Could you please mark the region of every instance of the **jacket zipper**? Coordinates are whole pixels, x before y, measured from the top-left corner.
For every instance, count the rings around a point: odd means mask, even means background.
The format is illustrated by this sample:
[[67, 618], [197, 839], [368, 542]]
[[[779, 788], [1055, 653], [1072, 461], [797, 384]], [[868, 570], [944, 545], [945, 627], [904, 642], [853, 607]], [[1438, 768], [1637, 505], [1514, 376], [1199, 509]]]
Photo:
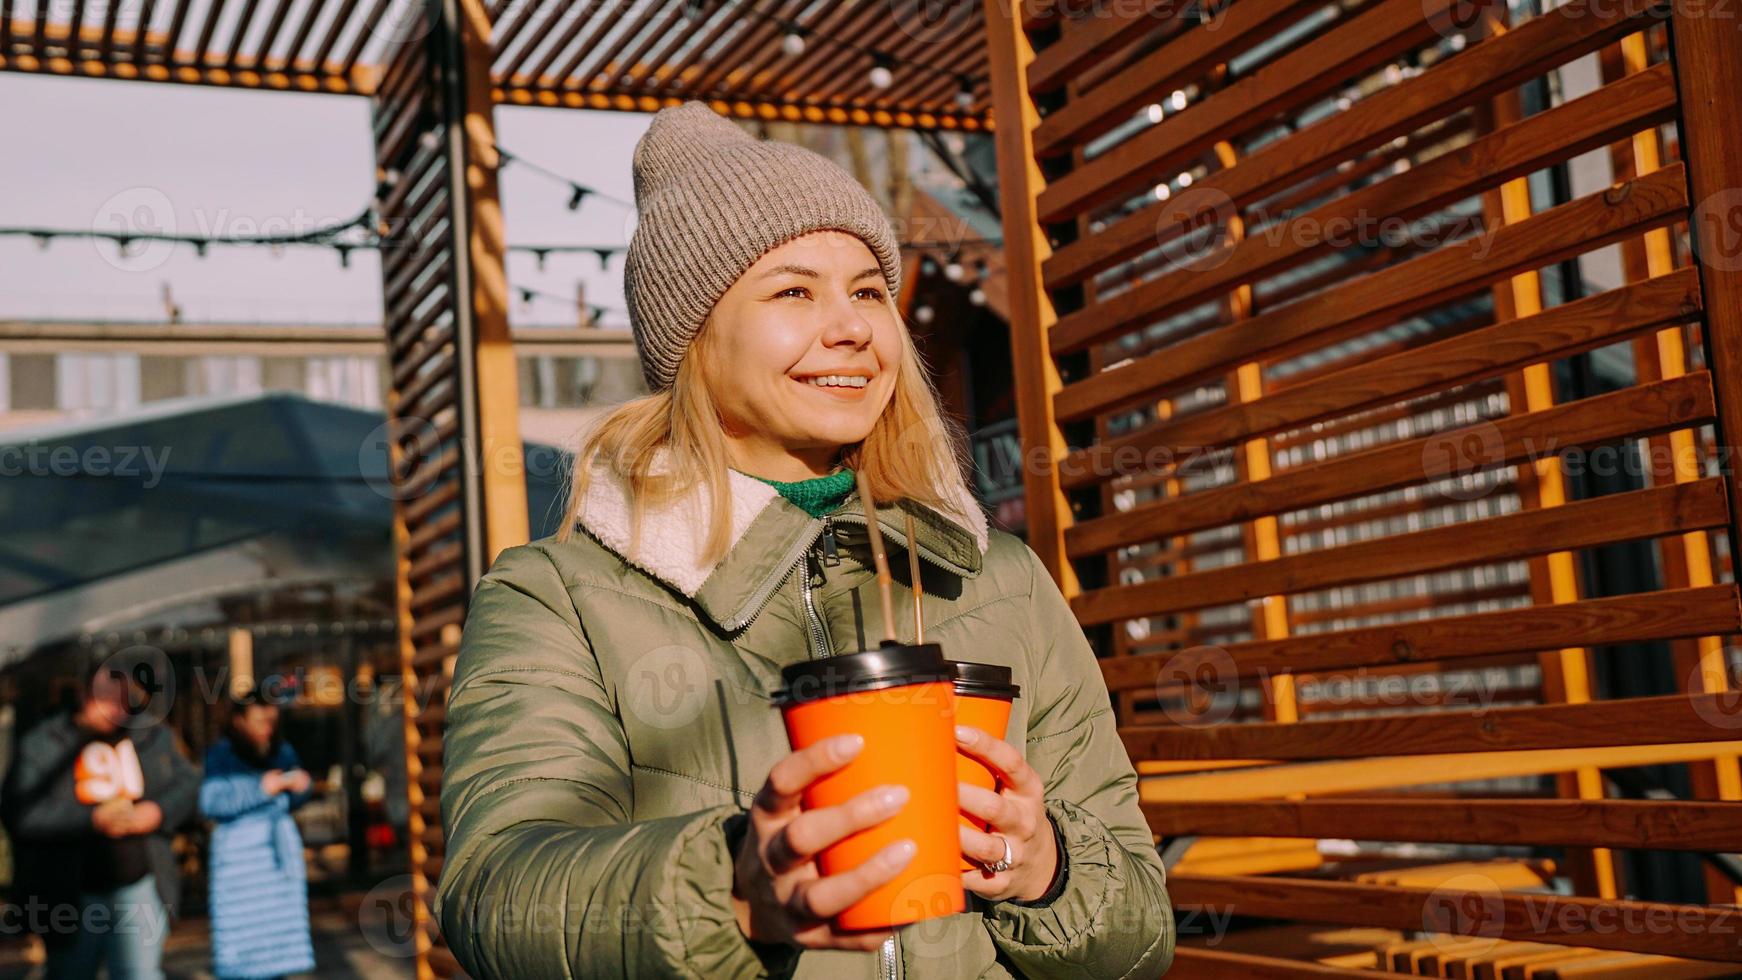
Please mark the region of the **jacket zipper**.
[[[921, 548], [919, 555], [921, 560], [961, 576], [966, 576], [970, 573], [968, 569], [942, 558], [934, 556]], [[868, 522], [863, 515], [851, 514], [841, 514], [833, 519], [840, 522], [868, 527]], [[905, 540], [905, 535], [883, 521], [878, 521], [885, 535], [896, 535]], [[911, 548], [916, 546], [911, 541], [906, 544]]]
[[898, 934], [894, 934], [884, 941], [880, 948], [880, 956], [882, 968], [881, 980], [897, 980], [899, 959], [898, 952]]
[[[807, 535], [798, 540], [777, 567], [786, 568], [786, 575], [772, 576], [755, 593], [742, 614], [735, 621], [723, 624], [727, 630], [735, 631], [745, 629], [771, 600], [780, 587], [795, 570], [801, 570], [805, 556], [815, 543], [816, 537]], [[821, 523], [814, 522], [813, 527]]]
[[814, 603], [810, 569], [809, 565], [810, 551], [800, 558], [796, 571], [800, 577], [801, 602], [804, 609], [811, 648], [811, 658], [828, 657], [834, 653], [825, 627]]
[[[808, 562], [811, 553], [809, 549], [800, 560], [801, 597], [812, 642], [813, 658], [833, 656], [833, 650], [820, 615], [816, 609]], [[882, 943], [879, 949], [880, 980], [898, 980], [898, 937], [893, 935]], [[838, 566], [840, 562], [833, 530], [833, 516], [824, 516], [821, 536], [820, 563], [822, 568]]]
[[[772, 577], [759, 588], [745, 607], [745, 611], [733, 621], [722, 625], [730, 631], [744, 630], [771, 600], [779, 588], [794, 571], [801, 571], [805, 555], [817, 542], [815, 535], [800, 538], [777, 567], [788, 569], [786, 575]], [[839, 559], [832, 533], [833, 522], [868, 526], [863, 515], [841, 514], [826, 516], [812, 526], [820, 526], [824, 533], [824, 566], [838, 565]], [[962, 576], [969, 575], [968, 569], [920, 550], [920, 556], [923, 561]], [[897, 530], [879, 521], [886, 534], [901, 534]]]

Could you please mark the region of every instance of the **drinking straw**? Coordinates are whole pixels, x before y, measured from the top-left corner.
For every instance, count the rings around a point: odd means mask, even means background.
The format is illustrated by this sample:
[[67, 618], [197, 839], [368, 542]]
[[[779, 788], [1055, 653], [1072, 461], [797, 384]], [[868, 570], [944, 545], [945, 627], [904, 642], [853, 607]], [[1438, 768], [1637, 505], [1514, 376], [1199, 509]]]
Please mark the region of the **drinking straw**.
[[855, 473], [858, 492], [867, 518], [869, 541], [871, 547], [879, 590], [884, 628], [884, 644], [889, 645], [899, 644], [894, 623], [892, 589], [893, 585], [875, 508], [866, 477], [862, 469]]
[[924, 642], [924, 626], [921, 601], [923, 596], [923, 587], [917, 550], [915, 524], [912, 513], [904, 513], [911, 587], [913, 594], [913, 608], [916, 645]]

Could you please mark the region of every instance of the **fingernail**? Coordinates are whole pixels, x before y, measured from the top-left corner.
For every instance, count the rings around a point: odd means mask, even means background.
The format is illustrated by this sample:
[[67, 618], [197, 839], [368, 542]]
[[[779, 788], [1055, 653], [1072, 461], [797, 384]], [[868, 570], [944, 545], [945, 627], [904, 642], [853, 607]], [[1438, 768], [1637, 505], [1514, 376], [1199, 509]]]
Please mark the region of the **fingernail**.
[[912, 839], [904, 839], [890, 846], [885, 852], [885, 860], [892, 867], [904, 865], [917, 852], [917, 845]]
[[832, 753], [838, 759], [849, 759], [863, 747], [864, 741], [863, 736], [856, 733], [850, 733], [841, 736], [837, 736], [834, 742]]
[[904, 785], [897, 785], [882, 790], [878, 796], [878, 803], [881, 809], [892, 810], [904, 804], [910, 798], [910, 790]]
[[957, 725], [955, 728], [955, 735], [957, 740], [964, 743], [971, 743], [975, 736], [973, 731], [969, 726]]

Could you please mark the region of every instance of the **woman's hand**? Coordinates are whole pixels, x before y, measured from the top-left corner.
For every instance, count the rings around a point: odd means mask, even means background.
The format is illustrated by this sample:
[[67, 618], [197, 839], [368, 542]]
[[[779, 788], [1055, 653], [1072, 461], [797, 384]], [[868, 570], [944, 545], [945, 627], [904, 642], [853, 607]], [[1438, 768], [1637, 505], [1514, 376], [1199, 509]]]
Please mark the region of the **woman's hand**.
[[92, 826], [100, 835], [111, 838], [119, 838], [128, 834], [133, 802], [125, 797], [118, 797], [97, 804], [92, 811]]
[[801, 792], [810, 784], [846, 765], [863, 747], [863, 736], [844, 734], [791, 753], [775, 763], [751, 807], [748, 825], [736, 855], [733, 897], [740, 927], [749, 939], [812, 948], [875, 950], [892, 932], [846, 932], [835, 930], [831, 918], [898, 874], [912, 859], [916, 847], [911, 840], [896, 841], [860, 866], [826, 877], [820, 876], [812, 858], [823, 849], [853, 833], [878, 825], [899, 811], [909, 795], [904, 786], [875, 787], [837, 806], [800, 811]]
[[990, 901], [1013, 899], [1030, 902], [1046, 894], [1056, 874], [1058, 859], [1053, 826], [1044, 809], [1044, 782], [1012, 745], [978, 728], [959, 724], [955, 729], [960, 750], [989, 767], [999, 779], [1001, 790], [996, 792], [965, 783], [958, 783], [958, 799], [963, 811], [990, 824], [991, 833], [963, 826], [959, 828], [963, 856], [986, 867], [1005, 858], [1008, 841], [1009, 868], [998, 873], [982, 870], [963, 872], [963, 887]]
[[262, 791], [268, 796], [274, 796], [284, 791], [288, 788], [286, 776], [282, 770], [272, 769], [263, 774], [260, 783]]
[[306, 770], [298, 768], [289, 771], [284, 778], [285, 788], [292, 793], [299, 794], [308, 791], [312, 784], [312, 777]]

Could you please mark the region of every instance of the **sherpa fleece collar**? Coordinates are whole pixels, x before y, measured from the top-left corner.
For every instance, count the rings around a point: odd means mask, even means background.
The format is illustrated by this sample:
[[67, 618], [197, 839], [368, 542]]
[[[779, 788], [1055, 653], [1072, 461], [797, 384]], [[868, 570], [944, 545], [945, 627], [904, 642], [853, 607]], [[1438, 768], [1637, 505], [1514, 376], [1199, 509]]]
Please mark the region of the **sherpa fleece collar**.
[[[701, 561], [709, 499], [706, 485], [698, 481], [687, 494], [661, 505], [649, 505], [643, 513], [637, 549], [630, 554], [632, 508], [626, 484], [595, 459], [588, 491], [579, 511], [576, 525], [624, 560], [694, 601], [724, 630], [742, 629], [821, 531], [824, 523], [783, 498], [771, 485], [733, 470], [728, 471], [732, 526], [729, 549], [717, 563]], [[904, 550], [908, 546], [902, 512], [914, 514], [919, 555], [930, 563], [970, 577], [979, 574], [989, 538], [987, 519], [965, 484], [958, 482], [950, 509], [945, 513], [905, 500], [879, 509], [879, 524], [887, 546]], [[856, 495], [829, 518], [863, 526], [864, 512]]]

